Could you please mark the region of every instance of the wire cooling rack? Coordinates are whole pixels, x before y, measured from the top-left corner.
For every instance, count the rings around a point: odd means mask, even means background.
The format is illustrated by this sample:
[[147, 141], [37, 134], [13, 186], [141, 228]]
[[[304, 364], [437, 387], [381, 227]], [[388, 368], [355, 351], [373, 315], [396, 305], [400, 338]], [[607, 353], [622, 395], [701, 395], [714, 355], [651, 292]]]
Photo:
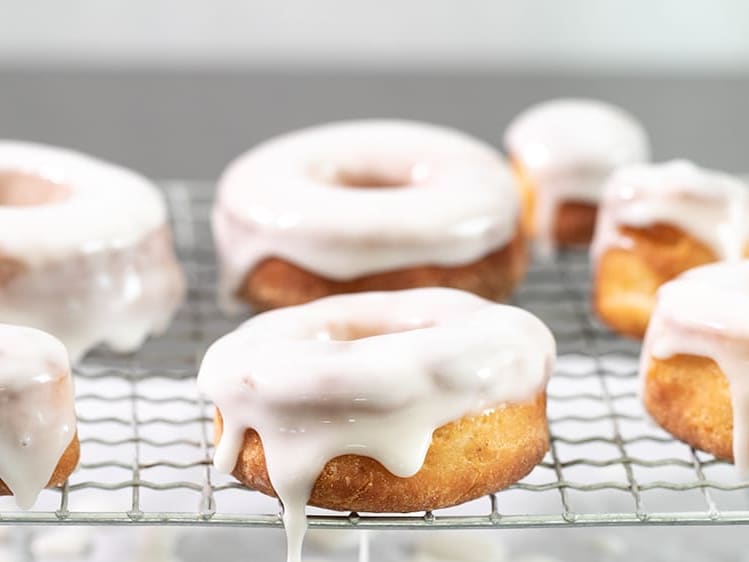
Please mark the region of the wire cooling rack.
[[[334, 528], [468, 528], [672, 524], [724, 524], [749, 522], [747, 483], [737, 479], [732, 467], [677, 442], [647, 419], [637, 398], [637, 344], [611, 335], [591, 318], [588, 307], [589, 271], [585, 255], [568, 254], [548, 263], [534, 263], [514, 300], [538, 315], [553, 329], [559, 344], [559, 359], [549, 387], [548, 406], [552, 436], [550, 452], [528, 477], [506, 490], [456, 508], [409, 515], [343, 514], [310, 509], [310, 526]], [[171, 210], [178, 249], [190, 283], [188, 300], [168, 333], [147, 343], [136, 355], [120, 357], [98, 349], [76, 371], [81, 464], [62, 489], [43, 491], [33, 511], [19, 512], [10, 498], [0, 499], [0, 524], [137, 524], [281, 526], [278, 503], [214, 471], [210, 463], [212, 452], [212, 407], [197, 395], [193, 380], [198, 362], [209, 343], [236, 326], [238, 319], [224, 319], [215, 306], [215, 265], [208, 221], [213, 189], [206, 185], [171, 182], [164, 185]]]

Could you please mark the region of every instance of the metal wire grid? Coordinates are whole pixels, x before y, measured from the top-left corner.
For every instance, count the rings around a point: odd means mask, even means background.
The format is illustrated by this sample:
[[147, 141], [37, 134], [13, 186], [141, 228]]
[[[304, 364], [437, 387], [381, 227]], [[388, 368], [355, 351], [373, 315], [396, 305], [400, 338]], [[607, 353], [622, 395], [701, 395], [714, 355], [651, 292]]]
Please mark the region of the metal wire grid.
[[[746, 491], [749, 483], [737, 480], [731, 467], [676, 441], [648, 421], [637, 398], [637, 345], [612, 335], [592, 320], [588, 309], [589, 273], [585, 255], [569, 254], [547, 263], [534, 263], [515, 301], [541, 316], [556, 334], [560, 357], [548, 391], [552, 442], [546, 458], [527, 478], [502, 492], [456, 508], [411, 515], [359, 515], [310, 510], [312, 527], [345, 528], [470, 528], [668, 524], [724, 524], [749, 522]], [[215, 267], [209, 231], [209, 212], [213, 189], [206, 185], [171, 182], [164, 185], [172, 213], [178, 249], [190, 282], [188, 301], [168, 333], [149, 342], [134, 356], [118, 357], [101, 350], [92, 353], [76, 373], [82, 464], [61, 489], [44, 491], [34, 511], [18, 512], [10, 499], [0, 499], [0, 524], [137, 524], [281, 526], [278, 503], [212, 470], [212, 409], [196, 392], [193, 381], [197, 363], [209, 343], [236, 325], [236, 320], [225, 319], [215, 307]]]

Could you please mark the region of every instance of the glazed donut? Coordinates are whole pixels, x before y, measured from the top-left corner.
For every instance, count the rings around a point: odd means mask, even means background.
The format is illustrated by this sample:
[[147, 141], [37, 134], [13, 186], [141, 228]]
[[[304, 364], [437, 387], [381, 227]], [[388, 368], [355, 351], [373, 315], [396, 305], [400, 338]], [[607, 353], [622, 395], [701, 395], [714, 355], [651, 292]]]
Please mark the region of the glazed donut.
[[158, 333], [166, 329], [184, 294], [184, 279], [175, 258], [164, 202], [156, 188], [144, 178], [132, 172], [78, 153], [48, 146], [0, 140], [0, 322], [31, 326], [53, 334], [64, 342], [73, 360], [79, 359], [87, 350], [100, 343], [106, 343], [116, 351], [125, 352], [136, 350], [149, 333]]
[[520, 203], [509, 172], [499, 156], [490, 146], [456, 131], [422, 123], [372, 120], [331, 124], [281, 136], [250, 151], [231, 164], [220, 181], [212, 219], [221, 273], [221, 302], [226, 311], [241, 311], [245, 303], [259, 310], [302, 303], [332, 294], [436, 286], [446, 286], [468, 290], [490, 299], [505, 299], [523, 275], [527, 264], [524, 240], [520, 232]]
[[557, 247], [587, 245], [592, 239], [597, 208], [605, 179], [617, 166], [644, 161], [649, 158], [649, 142], [643, 127], [630, 115], [619, 108], [599, 101], [583, 99], [557, 99], [533, 106], [522, 113], [511, 122], [506, 131], [504, 140], [524, 203], [524, 224], [527, 232], [534, 235], [542, 252], [551, 253]]
[[749, 380], [746, 375], [749, 355], [749, 260], [732, 263], [723, 262], [692, 269], [658, 289], [657, 302], [643, 345], [640, 373], [643, 385], [643, 397], [646, 409], [657, 423], [678, 438], [694, 447], [711, 453], [719, 458], [735, 462], [744, 475], [749, 468]]
[[736, 178], [698, 167], [687, 161], [672, 161], [661, 164], [626, 166], [612, 175], [605, 188], [591, 253], [593, 268], [593, 307], [602, 321], [619, 333], [639, 338], [643, 336], [655, 303], [655, 294], [659, 286], [690, 268], [718, 260], [740, 260], [743, 254], [749, 254], [749, 189]]
[[303, 305], [281, 309], [256, 316], [236, 331], [218, 340], [206, 353], [198, 377], [199, 388], [217, 405], [215, 466], [252, 488], [281, 498], [291, 554], [300, 551], [305, 504], [340, 510], [375, 512], [405, 512], [434, 509], [461, 503], [505, 487], [523, 477], [544, 457], [548, 444], [544, 389], [555, 358], [555, 340], [544, 324], [525, 310], [493, 303], [466, 292], [443, 288], [418, 289], [334, 296]]
[[76, 433], [76, 418], [74, 404], [73, 387], [67, 353], [62, 343], [48, 334], [31, 328], [0, 324], [0, 438], [0, 495], [14, 495], [17, 505], [23, 509], [31, 508], [42, 488], [61, 486], [75, 468], [79, 458], [79, 443]]

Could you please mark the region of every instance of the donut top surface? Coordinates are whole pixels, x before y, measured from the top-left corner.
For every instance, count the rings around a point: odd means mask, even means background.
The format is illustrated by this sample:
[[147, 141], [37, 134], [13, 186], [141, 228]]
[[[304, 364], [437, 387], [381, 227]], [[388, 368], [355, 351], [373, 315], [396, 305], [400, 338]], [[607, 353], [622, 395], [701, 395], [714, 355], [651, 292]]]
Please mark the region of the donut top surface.
[[649, 358], [667, 359], [679, 354], [695, 355], [709, 358], [715, 361], [728, 379], [733, 405], [733, 446], [735, 463], [742, 474], [749, 474], [749, 259], [733, 263], [722, 262], [694, 268], [662, 286], [657, 292], [657, 302], [644, 341], [640, 372], [643, 382], [649, 369]]
[[42, 145], [0, 140], [0, 321], [39, 328], [61, 338], [74, 362], [95, 345], [105, 343], [117, 351], [134, 351], [148, 335], [165, 329], [184, 295], [184, 280], [176, 259], [164, 201], [158, 189], [144, 178], [130, 171], [72, 151]]
[[[199, 389], [215, 403], [224, 420], [224, 430], [213, 461], [219, 470], [232, 472], [247, 428], [253, 428], [261, 437], [271, 481], [285, 507], [284, 517], [300, 517], [319, 472], [329, 460], [345, 453], [373, 457], [395, 476], [410, 477], [420, 470], [435, 429], [451, 421], [511, 402], [529, 400], [544, 389], [555, 358], [555, 339], [543, 323], [525, 310], [489, 302], [474, 295], [452, 289], [429, 288], [390, 292], [343, 295], [261, 314], [213, 344], [206, 354], [198, 376]], [[303, 467], [295, 460], [304, 457]]]
[[386, 412], [410, 406], [430, 393], [446, 392], [476, 394], [476, 410], [501, 402], [524, 399], [537, 390], [548, 374], [554, 341], [541, 321], [522, 309], [493, 303], [474, 295], [453, 289], [431, 288], [388, 292], [363, 293], [328, 297], [308, 304], [284, 308], [258, 315], [214, 344], [205, 356], [198, 381], [202, 389], [213, 398], [242, 376], [241, 397], [232, 391], [232, 398], [256, 401], [279, 408], [313, 406], [324, 403], [326, 407], [348, 411]]
[[0, 144], [0, 256], [12, 257], [33, 265], [55, 260], [63, 260], [102, 249], [126, 247], [137, 243], [148, 233], [164, 225], [166, 221], [166, 209], [160, 193], [148, 180], [128, 170], [70, 150], [32, 143], [3, 140]]
[[35, 384], [40, 375], [46, 378], [51, 376], [49, 372], [53, 368], [63, 372], [58, 372], [58, 377], [69, 369], [67, 352], [63, 344], [52, 336], [42, 331], [31, 328], [0, 323], [0, 388], [5, 389], [19, 389]]
[[621, 226], [644, 228], [658, 224], [666, 224], [678, 227], [712, 249], [718, 259], [739, 260], [744, 255], [744, 247], [749, 241], [749, 188], [738, 178], [719, 172], [699, 167], [689, 161], [675, 160], [657, 164], [636, 164], [620, 168], [609, 179], [605, 187], [592, 249], [593, 256], [598, 256], [611, 247], [628, 247], [630, 243], [620, 230]]
[[658, 303], [656, 311], [659, 322], [666, 322], [669, 326], [705, 335], [710, 335], [722, 340], [730, 339], [736, 342], [742, 342], [749, 358], [749, 259], [735, 262], [717, 262], [689, 270], [661, 287], [658, 292]]
[[70, 445], [77, 429], [73, 400], [73, 390], [66, 351], [61, 342], [46, 333], [30, 328], [0, 324], [0, 421], [0, 478], [14, 494], [19, 508], [31, 508], [40, 490], [45, 487], [66, 448]]
[[517, 159], [534, 175], [545, 170], [552, 174], [561, 170], [585, 167], [610, 169], [623, 164], [645, 160], [649, 155], [649, 142], [644, 129], [635, 118], [620, 108], [597, 100], [581, 99], [556, 99], [530, 107], [514, 119], [507, 128], [504, 139], [506, 146], [512, 157]]
[[492, 147], [457, 131], [424, 123], [384, 120], [368, 120], [337, 123], [312, 128], [275, 138], [247, 152], [230, 165], [220, 180], [213, 218], [214, 232], [222, 265], [222, 285], [230, 295], [253, 267], [267, 257], [279, 257], [329, 279], [346, 280], [369, 274], [421, 265], [465, 266], [506, 245], [517, 234], [520, 206], [519, 197], [506, 164]]

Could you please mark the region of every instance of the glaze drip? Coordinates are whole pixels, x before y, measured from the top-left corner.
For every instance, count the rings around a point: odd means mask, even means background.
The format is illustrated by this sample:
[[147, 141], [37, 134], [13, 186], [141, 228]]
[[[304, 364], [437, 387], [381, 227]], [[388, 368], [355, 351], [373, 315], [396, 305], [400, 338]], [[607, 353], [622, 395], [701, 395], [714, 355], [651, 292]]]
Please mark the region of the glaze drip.
[[53, 334], [65, 343], [74, 362], [95, 344], [106, 343], [117, 351], [134, 351], [150, 333], [159, 333], [167, 327], [184, 294], [184, 279], [175, 257], [164, 202], [156, 187], [143, 178], [129, 171], [71, 151], [26, 143], [2, 141], [0, 145], [0, 233], [0, 321], [31, 326]]
[[[505, 403], [530, 400], [544, 387], [555, 357], [554, 337], [538, 319], [521, 309], [493, 303], [459, 290], [430, 288], [384, 293], [366, 293], [337, 296], [256, 316], [234, 332], [222, 337], [207, 351], [198, 378], [199, 388], [215, 403], [224, 420], [224, 429], [213, 462], [223, 472], [233, 471], [246, 429], [255, 429], [261, 437], [271, 483], [283, 504], [290, 562], [299, 561], [304, 528], [304, 509], [316, 479], [328, 461], [345, 453], [373, 457], [395, 476], [411, 477], [421, 469], [435, 429], [469, 414], [477, 414]], [[360, 326], [376, 326], [382, 333], [353, 340], [331, 340], [331, 326], [352, 326], [361, 333]]]
[[613, 174], [607, 183], [599, 212], [595, 236], [591, 249], [591, 256], [594, 261], [610, 248], [630, 248], [633, 241], [620, 230], [622, 226], [645, 228], [661, 223], [675, 226], [709, 247], [718, 259], [735, 261], [742, 258], [745, 246], [749, 241], [749, 188], [736, 177], [699, 167], [688, 161], [676, 160], [658, 164], [643, 164], [624, 167]]
[[62, 455], [76, 435], [76, 420], [73, 399], [73, 388], [66, 351], [62, 343], [46, 333], [30, 328], [0, 324], [0, 478], [13, 493], [18, 506], [23, 509], [31, 508], [41, 490], [47, 485]]
[[264, 259], [276, 256], [329, 279], [349, 280], [365, 275], [421, 265], [457, 266], [471, 263], [506, 245], [515, 236], [519, 218], [519, 198], [506, 165], [492, 147], [457, 131], [414, 122], [373, 120], [331, 124], [285, 135], [256, 147], [231, 164], [221, 178], [212, 222], [220, 266], [220, 301], [226, 312], [240, 312], [245, 308], [234, 296], [243, 279]]

